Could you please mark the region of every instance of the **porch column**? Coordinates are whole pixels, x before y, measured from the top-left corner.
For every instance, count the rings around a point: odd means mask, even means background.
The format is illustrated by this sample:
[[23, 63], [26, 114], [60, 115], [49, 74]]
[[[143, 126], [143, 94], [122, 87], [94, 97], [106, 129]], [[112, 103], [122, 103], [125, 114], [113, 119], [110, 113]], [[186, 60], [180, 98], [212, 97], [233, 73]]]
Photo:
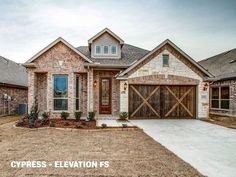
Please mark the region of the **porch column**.
[[94, 111], [93, 105], [94, 101], [93, 96], [93, 68], [89, 68], [87, 74], [87, 98], [88, 96], [87, 101], [87, 110], [90, 111]]
[[[128, 82], [124, 80], [122, 81], [120, 81], [120, 112], [128, 112]], [[124, 87], [125, 83], [127, 84], [126, 88]]]
[[34, 104], [35, 103], [35, 99], [36, 95], [35, 96], [35, 91], [36, 87], [35, 89], [36, 77], [35, 79], [36, 75], [35, 72], [28, 70], [28, 113], [30, 113], [31, 108]]

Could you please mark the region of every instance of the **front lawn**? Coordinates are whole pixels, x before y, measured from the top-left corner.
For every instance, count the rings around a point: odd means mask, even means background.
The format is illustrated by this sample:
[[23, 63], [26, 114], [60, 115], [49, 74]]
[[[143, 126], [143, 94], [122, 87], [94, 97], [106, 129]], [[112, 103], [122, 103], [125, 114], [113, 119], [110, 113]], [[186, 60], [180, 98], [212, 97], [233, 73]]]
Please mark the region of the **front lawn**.
[[[140, 130], [126, 131], [119, 131], [115, 130], [105, 131], [101, 130], [97, 131], [78, 130], [74, 131], [58, 130], [53, 128], [43, 129], [31, 129], [14, 128], [13, 123], [9, 123], [0, 126], [0, 176], [25, 176], [29, 177], [46, 176], [61, 176], [74, 176], [72, 177], [81, 176], [165, 176], [170, 177], [175, 176], [181, 176], [196, 177], [202, 175], [187, 163], [182, 160], [174, 154], [162, 146]], [[79, 168], [53, 168], [51, 167], [34, 169], [30, 168], [10, 168], [10, 162], [14, 160], [21, 161], [45, 161], [52, 164], [55, 161], [86, 161], [90, 160], [99, 161], [109, 161], [111, 167], [107, 168], [97, 168], [93, 169]]]
[[21, 117], [22, 116], [15, 115], [13, 116], [8, 116], [0, 117], [0, 125], [11, 122], [19, 120]]

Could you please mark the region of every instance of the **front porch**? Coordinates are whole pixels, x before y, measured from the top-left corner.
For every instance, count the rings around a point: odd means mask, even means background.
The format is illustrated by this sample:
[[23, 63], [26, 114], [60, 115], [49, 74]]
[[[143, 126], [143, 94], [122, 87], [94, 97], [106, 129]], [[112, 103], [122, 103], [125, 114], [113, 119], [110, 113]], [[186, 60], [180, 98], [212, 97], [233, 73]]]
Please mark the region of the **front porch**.
[[38, 104], [39, 114], [39, 118], [43, 112], [50, 112], [51, 118], [60, 118], [61, 111], [67, 112], [70, 114], [69, 118], [74, 118], [74, 114], [77, 110], [82, 112], [82, 119], [86, 119], [88, 112], [93, 111], [97, 112], [96, 113], [95, 119], [116, 119], [119, 117], [120, 107], [120, 81], [116, 80], [115, 76], [119, 71], [114, 71], [94, 70], [90, 68], [86, 73], [72, 72], [49, 72], [37, 71], [29, 73], [29, 96], [28, 94], [29, 102], [29, 106], [28, 104], [29, 111], [34, 104]]

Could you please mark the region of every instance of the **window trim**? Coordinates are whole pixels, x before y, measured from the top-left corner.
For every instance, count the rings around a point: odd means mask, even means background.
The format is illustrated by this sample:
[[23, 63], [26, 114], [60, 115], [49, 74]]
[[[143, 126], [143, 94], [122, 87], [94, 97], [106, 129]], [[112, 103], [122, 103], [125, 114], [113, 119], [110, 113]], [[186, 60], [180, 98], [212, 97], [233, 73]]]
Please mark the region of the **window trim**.
[[[101, 51], [102, 47], [100, 45], [96, 45], [95, 48], [95, 55], [102, 55], [102, 49]], [[97, 47], [101, 48], [100, 49], [100, 53], [97, 53]]]
[[[211, 86], [210, 89], [210, 109], [212, 110], [216, 110], [229, 111], [230, 109], [230, 100], [231, 102], [230, 95], [230, 86], [228, 85], [220, 85], [218, 86]], [[229, 89], [229, 99], [221, 99], [221, 87], [228, 87]], [[219, 99], [212, 99], [212, 88], [219, 88]], [[225, 101], [223, 100], [229, 101], [229, 107], [228, 109], [222, 108], [221, 107], [221, 101]], [[212, 100], [218, 100], [219, 102], [219, 108], [213, 108], [212, 105]]]
[[[170, 58], [169, 54], [162, 54], [162, 66], [165, 67], [169, 67], [169, 56]], [[168, 56], [168, 64], [164, 64], [164, 56]]]
[[[117, 46], [113, 45], [111, 47], [111, 55], [117, 55], [118, 54], [117, 49], [118, 49]], [[115, 47], [116, 51], [117, 52], [113, 54], [112, 52], [112, 48]]]
[[[69, 109], [69, 101], [68, 97], [69, 91], [69, 75], [67, 74], [52, 74], [52, 81], [53, 79], [52, 86], [53, 95], [52, 93], [53, 96], [52, 99], [53, 100], [52, 102], [53, 106], [52, 104], [53, 110], [53, 112], [59, 112], [68, 111]], [[55, 81], [54, 80], [54, 76], [67, 76], [67, 86], [68, 92], [67, 97], [60, 98], [60, 97], [58, 98], [54, 97], [54, 85]], [[54, 100], [58, 100], [59, 99], [63, 99], [67, 100], [67, 109], [63, 110], [55, 110], [54, 104]]]
[[[105, 55], [109, 55], [109, 46], [108, 45], [104, 45], [103, 48], [103, 54]], [[105, 53], [105, 47], [107, 47], [107, 53]]]

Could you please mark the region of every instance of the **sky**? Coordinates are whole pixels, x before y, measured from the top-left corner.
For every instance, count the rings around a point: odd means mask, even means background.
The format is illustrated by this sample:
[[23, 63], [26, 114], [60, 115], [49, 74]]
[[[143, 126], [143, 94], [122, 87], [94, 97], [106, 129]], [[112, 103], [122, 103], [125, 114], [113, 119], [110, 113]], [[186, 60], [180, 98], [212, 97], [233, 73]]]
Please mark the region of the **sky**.
[[106, 27], [113, 31], [127, 43], [133, 45], [149, 50], [151, 50], [168, 38], [194, 59], [198, 61], [231, 49], [236, 48], [236, 0], [172, 0], [72, 0], [0, 0], [0, 55], [19, 63], [25, 62], [42, 49], [59, 37], [63, 38], [75, 47], [88, 44], [88, 39]]

